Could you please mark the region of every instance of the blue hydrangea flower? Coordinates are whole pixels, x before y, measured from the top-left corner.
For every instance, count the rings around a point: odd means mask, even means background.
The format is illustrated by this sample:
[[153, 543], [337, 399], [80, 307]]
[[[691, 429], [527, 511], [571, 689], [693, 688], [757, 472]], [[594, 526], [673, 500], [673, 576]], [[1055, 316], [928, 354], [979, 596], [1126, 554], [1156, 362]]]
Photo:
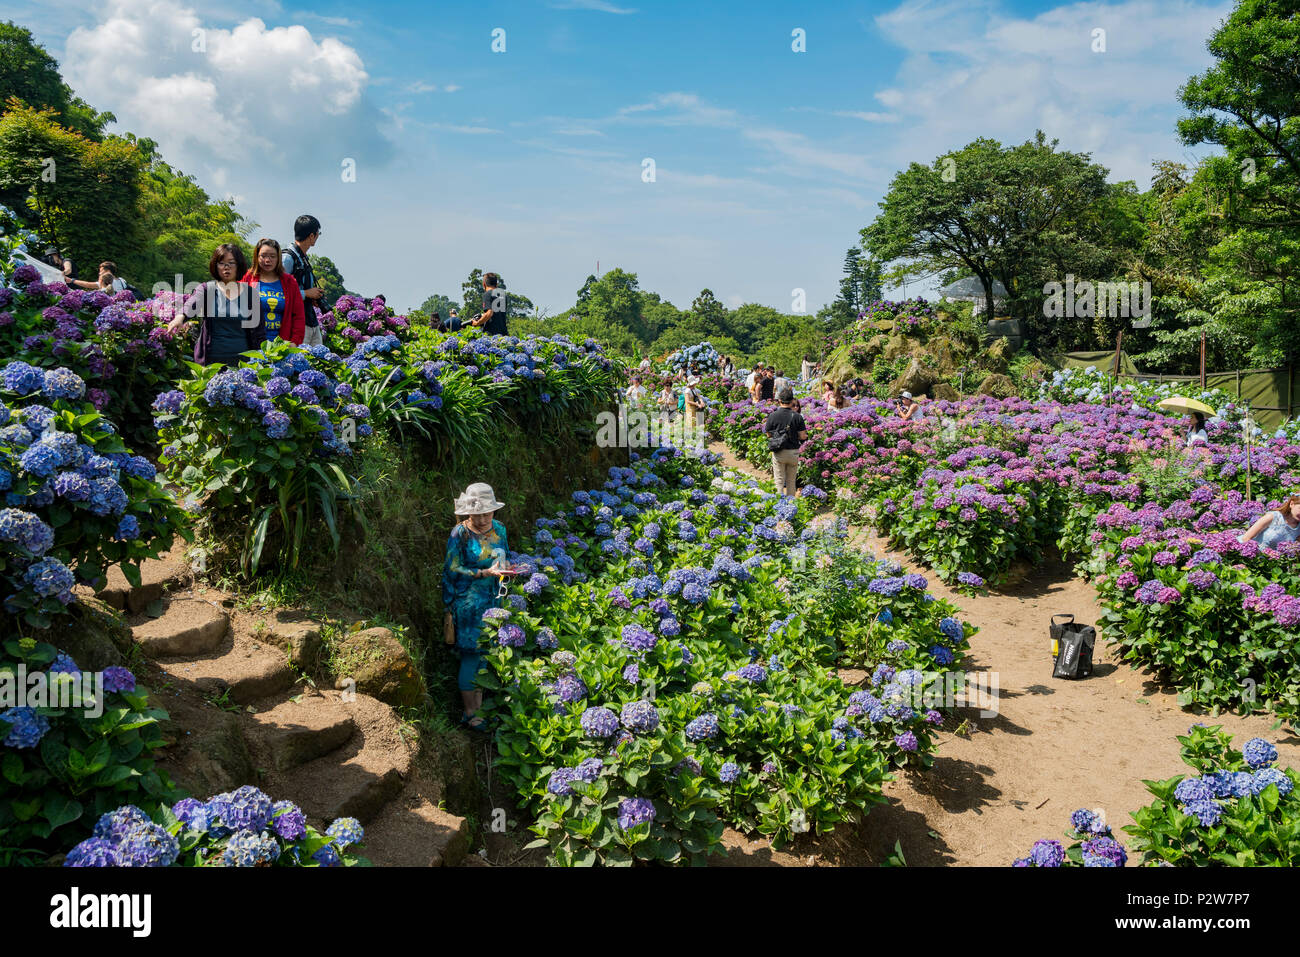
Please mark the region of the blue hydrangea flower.
[[719, 779], [722, 783], [727, 784], [733, 783], [739, 778], [741, 771], [740, 767], [735, 763], [730, 761], [723, 764], [719, 770]]
[[118, 844], [117, 853], [122, 867], [167, 867], [175, 862], [180, 853], [179, 842], [164, 828], [150, 821], [134, 824], [123, 836]]
[[1184, 812], [1196, 818], [1202, 827], [1209, 827], [1218, 823], [1222, 815], [1222, 809], [1219, 804], [1211, 800], [1197, 800], [1185, 804], [1183, 808]]
[[649, 701], [639, 700], [624, 705], [621, 712], [621, 724], [630, 731], [644, 733], [649, 733], [654, 731], [659, 727], [660, 717], [658, 710]]
[[64, 863], [64, 867], [120, 867], [122, 863], [117, 853], [116, 843], [100, 838], [91, 837], [81, 842], [68, 853]]
[[1252, 794], [1260, 794], [1270, 785], [1276, 786], [1280, 795], [1285, 796], [1291, 792], [1294, 786], [1286, 774], [1274, 767], [1264, 767], [1256, 771], [1253, 776], [1252, 787]]
[[0, 713], [0, 722], [6, 722], [10, 728], [3, 742], [5, 746], [20, 749], [34, 748], [50, 728], [49, 719], [29, 707], [17, 706]]
[[354, 844], [361, 844], [364, 840], [364, 830], [358, 820], [352, 817], [343, 817], [335, 820], [327, 829], [326, 834], [334, 839], [335, 843], [341, 848], [345, 848]]
[[580, 719], [581, 726], [586, 736], [596, 738], [609, 738], [618, 731], [618, 717], [608, 708], [596, 706], [586, 709]]
[[125, 805], [100, 816], [92, 831], [94, 837], [109, 841], [116, 845], [120, 843], [123, 837], [135, 826], [150, 823], [150, 818], [140, 809], [132, 805]]
[[272, 806], [272, 814], [271, 827], [280, 838], [290, 841], [297, 841], [306, 835], [306, 822], [305, 817], [301, 809], [291, 801], [282, 800], [275, 802]]
[[223, 827], [232, 831], [246, 830], [261, 831], [266, 827], [272, 812], [272, 799], [260, 790], [250, 785], [245, 785], [235, 791], [217, 795], [210, 799], [209, 806]]
[[1035, 867], [1060, 867], [1065, 860], [1064, 849], [1059, 841], [1043, 839], [1035, 842], [1028, 858]]
[[656, 815], [656, 810], [652, 800], [645, 798], [624, 798], [620, 803], [619, 808], [618, 821], [620, 829], [627, 831], [643, 823], [653, 821]]
[[236, 832], [230, 837], [218, 861], [221, 866], [245, 867], [266, 866], [273, 864], [280, 854], [280, 848], [275, 838], [267, 834], [246, 830]]
[[1264, 739], [1257, 737], [1246, 742], [1242, 749], [1243, 758], [1250, 767], [1257, 769], [1271, 764], [1278, 759], [1277, 749], [1270, 743]]
[[689, 740], [698, 742], [711, 739], [717, 736], [720, 730], [719, 721], [715, 714], [706, 712], [689, 722], [685, 729], [685, 735]]

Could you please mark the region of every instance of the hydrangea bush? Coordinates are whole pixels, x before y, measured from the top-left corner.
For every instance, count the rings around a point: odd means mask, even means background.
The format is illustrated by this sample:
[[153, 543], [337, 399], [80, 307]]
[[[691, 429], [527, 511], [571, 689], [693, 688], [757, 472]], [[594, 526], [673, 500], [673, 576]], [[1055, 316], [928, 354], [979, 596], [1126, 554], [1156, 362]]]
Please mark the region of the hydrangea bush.
[[405, 341], [411, 338], [413, 331], [410, 321], [404, 316], [397, 316], [381, 295], [370, 299], [349, 294], [339, 297], [332, 310], [321, 316], [321, 326], [326, 339], [326, 345], [332, 350], [344, 355], [350, 354], [357, 346], [376, 336], [393, 336]]
[[281, 564], [296, 568], [305, 538], [323, 525], [337, 549], [339, 508], [353, 496], [353, 481], [339, 464], [351, 458], [354, 445], [373, 433], [367, 406], [356, 402], [352, 386], [339, 380], [344, 361], [321, 345], [304, 351], [282, 341], [264, 343], [261, 352], [234, 370], [218, 366], [196, 368], [192, 377], [157, 397], [153, 405], [168, 476], [188, 490], [210, 529], [230, 522], [242, 531], [241, 569], [248, 575], [257, 571], [268, 538], [278, 538]]
[[[67, 707], [11, 707], [0, 712], [0, 865], [35, 863], [85, 837], [98, 817], [128, 801], [150, 808], [175, 797], [170, 779], [154, 768], [154, 752], [164, 744], [159, 722], [167, 713], [148, 705], [148, 692], [125, 667], [105, 668], [102, 700], [97, 703], [82, 696], [85, 686], [71, 684], [79, 669], [75, 661], [52, 645], [29, 638], [11, 638], [3, 642], [0, 667], [14, 682], [21, 667], [28, 677], [43, 672], [50, 683], [68, 682], [70, 688], [48, 703], [66, 702]], [[98, 717], [88, 717], [87, 711], [101, 710]]]
[[86, 381], [86, 398], [114, 422], [135, 445], [143, 447], [154, 439], [149, 410], [153, 397], [167, 384], [184, 375], [189, 348], [187, 336], [170, 332], [166, 325], [174, 315], [180, 298], [168, 292], [138, 304], [130, 292], [109, 293], [74, 289], [62, 283], [43, 284], [34, 268], [25, 265], [14, 272], [12, 288], [0, 289], [0, 354], [16, 355], [32, 365], [48, 370], [67, 368]]
[[63, 865], [69, 867], [167, 867], [171, 866], [222, 867], [337, 867], [368, 863], [356, 854], [364, 839], [364, 830], [355, 818], [338, 818], [322, 833], [307, 823], [301, 808], [289, 801], [275, 801], [256, 787], [247, 785], [202, 801], [186, 797], [149, 815], [134, 805], [125, 805], [100, 817], [91, 836], [71, 849]]
[[672, 375], [683, 373], [701, 375], [719, 373], [721, 356], [710, 342], [705, 341], [692, 346], [684, 347], [670, 354], [664, 361], [666, 371]]
[[[958, 667], [970, 634], [945, 603], [925, 594], [926, 582], [843, 548], [841, 527], [810, 527], [808, 505], [776, 497], [700, 458], [663, 449], [627, 468], [612, 469], [606, 487], [575, 493], [571, 510], [539, 521], [530, 551], [513, 557], [532, 571], [521, 577], [510, 608], [493, 611], [485, 628], [493, 671], [483, 681], [500, 694], [489, 710], [500, 722], [497, 767], [537, 817], [534, 829], [559, 864], [692, 861], [718, 848], [724, 822], [784, 842], [807, 830], [824, 831], [878, 803], [889, 768], [915, 762], [925, 766], [942, 713], [925, 702], [944, 671]], [[875, 668], [862, 688], [846, 687], [831, 667], [840, 662]], [[832, 589], [842, 594], [838, 605], [823, 600]]]
[[1300, 800], [1295, 791], [1300, 778], [1293, 769], [1275, 767], [1279, 752], [1265, 738], [1252, 738], [1238, 751], [1221, 727], [1197, 724], [1179, 739], [1183, 761], [1197, 773], [1144, 783], [1156, 800], [1131, 815], [1135, 823], [1122, 827], [1131, 839], [1127, 850], [1109, 834], [1111, 830], [1086, 809], [1074, 813], [1070, 835], [1076, 842], [1067, 849], [1056, 840], [1041, 840], [1014, 866], [1124, 866], [1132, 853], [1140, 866], [1294, 866], [1300, 858]]
[[107, 566], [119, 562], [128, 579], [139, 584], [138, 562], [170, 547], [173, 536], [184, 531], [183, 516], [169, 493], [160, 485], [151, 462], [130, 452], [111, 423], [87, 402], [85, 382], [70, 370], [59, 368], [44, 370], [17, 359], [0, 368], [0, 532], [0, 586], [6, 614], [19, 615], [30, 626], [46, 627], [74, 601], [73, 588], [77, 583], [100, 584]]

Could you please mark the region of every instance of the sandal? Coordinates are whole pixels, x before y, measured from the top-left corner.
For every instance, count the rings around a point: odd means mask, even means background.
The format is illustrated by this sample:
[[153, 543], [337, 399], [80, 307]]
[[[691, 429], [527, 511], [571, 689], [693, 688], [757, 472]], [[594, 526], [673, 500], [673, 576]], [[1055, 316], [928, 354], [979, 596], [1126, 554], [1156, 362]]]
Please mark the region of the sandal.
[[464, 723], [470, 730], [487, 733], [490, 729], [487, 720], [477, 714], [472, 717], [467, 719]]

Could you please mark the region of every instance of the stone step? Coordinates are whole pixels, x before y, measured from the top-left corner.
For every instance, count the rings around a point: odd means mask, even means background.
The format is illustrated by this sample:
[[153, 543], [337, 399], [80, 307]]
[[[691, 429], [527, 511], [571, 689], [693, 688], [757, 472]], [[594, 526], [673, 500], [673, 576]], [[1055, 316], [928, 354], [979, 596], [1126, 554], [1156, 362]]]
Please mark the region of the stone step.
[[297, 801], [311, 820], [325, 826], [338, 817], [355, 817], [364, 824], [378, 815], [385, 805], [401, 792], [412, 767], [412, 750], [399, 731], [400, 725], [391, 707], [360, 693], [346, 696], [326, 690], [325, 697], [338, 702], [351, 714], [356, 725], [356, 732], [345, 746], [286, 772], [274, 773], [268, 783], [268, 789]]
[[141, 585], [135, 587], [127, 579], [120, 566], [114, 565], [107, 570], [105, 586], [95, 594], [115, 609], [132, 613], [143, 613], [152, 603], [164, 597], [167, 592], [190, 582], [194, 576], [191, 567], [185, 556], [185, 543], [181, 541], [159, 559], [146, 559], [140, 566]]
[[408, 787], [398, 798], [390, 802], [365, 828], [365, 841], [360, 853], [376, 866], [422, 867], [457, 866], [465, 861], [470, 842], [470, 828], [467, 819], [440, 809], [432, 801]]
[[271, 765], [278, 771], [286, 771], [334, 751], [349, 741], [356, 730], [355, 720], [344, 704], [319, 696], [313, 696], [285, 702], [267, 711], [253, 715], [254, 736], [266, 751]]
[[228, 692], [229, 701], [241, 705], [247, 705], [284, 692], [295, 685], [297, 675], [283, 652], [275, 648], [250, 649], [241, 645], [224, 654], [181, 661], [160, 662], [160, 668], [179, 681], [191, 683], [203, 693], [215, 696]]
[[225, 611], [207, 602], [193, 599], [178, 599], [169, 602], [163, 615], [132, 627], [132, 634], [136, 643], [147, 656], [154, 658], [202, 655], [211, 652], [220, 645], [228, 630], [229, 616]]

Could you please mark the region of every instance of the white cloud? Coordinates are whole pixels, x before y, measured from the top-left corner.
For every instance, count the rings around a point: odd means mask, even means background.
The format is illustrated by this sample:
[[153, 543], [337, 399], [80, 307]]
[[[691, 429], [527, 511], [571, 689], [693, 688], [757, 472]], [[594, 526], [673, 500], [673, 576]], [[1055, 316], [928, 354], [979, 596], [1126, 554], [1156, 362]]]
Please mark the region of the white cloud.
[[110, 0], [96, 24], [71, 31], [62, 61], [67, 81], [101, 108], [114, 112], [121, 127], [156, 139], [165, 157], [188, 172], [206, 173], [223, 164], [246, 167], [262, 161], [284, 168], [324, 151], [379, 162], [387, 158], [391, 149], [378, 130], [383, 118], [364, 96], [369, 78], [358, 52], [335, 37], [316, 40], [304, 26], [268, 27], [260, 18], [247, 19], [230, 29], [212, 26], [179, 0]]
[[460, 85], [454, 84], [447, 84], [443, 86], [443, 91], [449, 93], [453, 93], [463, 88]]
[[900, 118], [897, 114], [866, 111], [852, 111], [842, 110], [840, 111], [832, 111], [832, 115], [845, 118], [851, 118], [873, 123], [898, 123]]
[[409, 84], [405, 88], [406, 92], [417, 94], [431, 92], [436, 92], [438, 88], [436, 85], [427, 83], [423, 81], [416, 81]]
[[503, 132], [499, 129], [483, 126], [463, 125], [455, 124], [433, 123], [423, 124], [432, 129], [473, 135], [496, 134]]
[[[1181, 0], [1069, 3], [1027, 18], [1012, 16], [993, 0], [920, 0], [876, 17], [874, 24], [888, 40], [906, 54], [890, 87], [876, 92], [873, 99], [900, 119], [904, 129], [883, 146], [890, 165], [931, 161], [936, 155], [985, 135], [1009, 143], [1024, 142], [1039, 128], [1067, 149], [1092, 153], [1094, 159], [1111, 169], [1113, 177], [1148, 182], [1153, 159], [1183, 156], [1173, 128], [1177, 87], [1211, 62], [1203, 43], [1230, 9], [1230, 3]], [[1093, 29], [1106, 30], [1106, 52], [1092, 52]]]

